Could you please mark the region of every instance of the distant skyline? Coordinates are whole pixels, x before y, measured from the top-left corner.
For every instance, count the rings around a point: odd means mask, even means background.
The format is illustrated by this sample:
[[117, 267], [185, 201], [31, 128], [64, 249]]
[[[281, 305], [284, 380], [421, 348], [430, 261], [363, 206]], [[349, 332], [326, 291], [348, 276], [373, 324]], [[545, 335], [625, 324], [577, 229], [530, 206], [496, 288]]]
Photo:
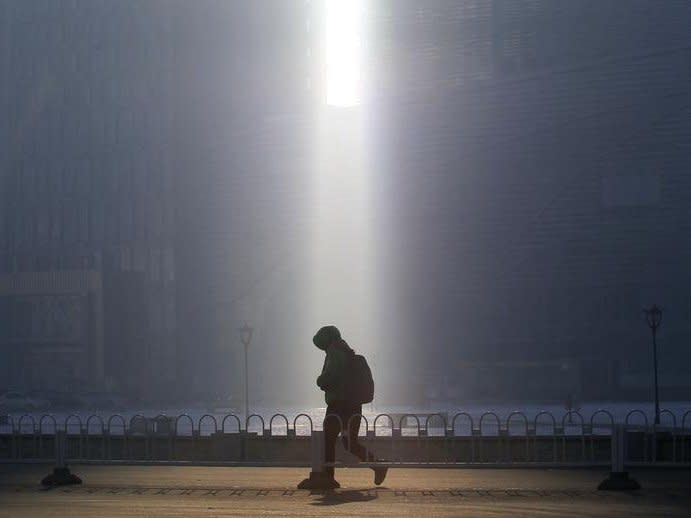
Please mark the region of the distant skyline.
[[[568, 363], [570, 386], [590, 384], [593, 397], [645, 393], [650, 372], [650, 343], [642, 308], [656, 302], [666, 310], [659, 337], [662, 393], [682, 393], [689, 374], [691, 227], [689, 162], [691, 158], [691, 3], [684, 1], [485, 1], [452, 3], [397, 0], [363, 3], [360, 103], [345, 109], [326, 105], [326, 25], [321, 2], [100, 1], [50, 2], [0, 0], [0, 255], [0, 276], [24, 275], [31, 295], [0, 281], [0, 318], [13, 323], [0, 336], [0, 379], [42, 378], [37, 366], [72, 362], [72, 353], [91, 358], [97, 328], [103, 330], [103, 384], [151, 398], [181, 393], [241, 397], [242, 377], [238, 325], [248, 319], [257, 330], [250, 353], [250, 374], [256, 399], [315, 400], [313, 374], [321, 364], [309, 340], [320, 325], [336, 323], [354, 348], [373, 358], [382, 401], [397, 399], [399, 391], [423, 392], [428, 385], [452, 383], [463, 397], [509, 397], [511, 385], [496, 390], [491, 380], [503, 367], [490, 367], [487, 376], [472, 375], [488, 364], [517, 362], [512, 384], [530, 386], [537, 375], [527, 362]], [[51, 320], [45, 310], [56, 298], [83, 330], [66, 338], [31, 328]], [[42, 271], [66, 289], [58, 294], [43, 292], [30, 279]], [[97, 290], [72, 293], [86, 272], [97, 272]], [[545, 378], [551, 391], [571, 390]], [[100, 308], [104, 318], [78, 316]], [[21, 328], [18, 313], [33, 323]], [[68, 282], [65, 271], [82, 272]], [[85, 383], [77, 368], [72, 381]]]

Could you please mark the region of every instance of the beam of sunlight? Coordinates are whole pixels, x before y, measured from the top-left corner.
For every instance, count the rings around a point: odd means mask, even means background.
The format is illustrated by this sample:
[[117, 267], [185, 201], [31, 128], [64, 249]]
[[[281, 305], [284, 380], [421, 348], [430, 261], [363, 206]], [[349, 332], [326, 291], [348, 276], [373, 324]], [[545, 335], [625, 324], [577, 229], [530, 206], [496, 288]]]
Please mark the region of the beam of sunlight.
[[[307, 208], [311, 244], [305, 263], [307, 270], [305, 295], [308, 302], [304, 307], [305, 325], [305, 341], [309, 344], [313, 334], [321, 325], [334, 324], [340, 328], [345, 339], [359, 352], [365, 354], [374, 370], [373, 358], [381, 341], [380, 306], [379, 295], [382, 291], [378, 270], [378, 251], [374, 191], [376, 173], [371, 162], [374, 142], [370, 117], [365, 109], [334, 109], [334, 107], [356, 106], [360, 101], [360, 82], [363, 76], [360, 70], [360, 38], [364, 33], [362, 19], [362, 0], [325, 1], [327, 9], [324, 20], [327, 37], [323, 40], [329, 48], [324, 54], [328, 69], [327, 103], [315, 112], [311, 150], [312, 154], [311, 177], [311, 202]], [[323, 358], [313, 353], [305, 363], [305, 375], [309, 377], [320, 368]], [[310, 395], [314, 395], [313, 384], [309, 384]]]
[[312, 292], [310, 298], [312, 302], [311, 322], [321, 325], [332, 323], [338, 325], [351, 338], [361, 344], [372, 340], [368, 322], [376, 292], [372, 285], [374, 242], [371, 225], [372, 217], [370, 184], [372, 171], [368, 170], [367, 150], [363, 146], [363, 122], [358, 112], [334, 112], [324, 111], [319, 122], [314, 148], [313, 201], [311, 216], [312, 248], [310, 271]]
[[344, 107], [355, 106], [360, 103], [361, 89], [361, 59], [363, 28], [363, 0], [326, 0], [326, 65], [327, 87], [326, 101], [328, 105]]

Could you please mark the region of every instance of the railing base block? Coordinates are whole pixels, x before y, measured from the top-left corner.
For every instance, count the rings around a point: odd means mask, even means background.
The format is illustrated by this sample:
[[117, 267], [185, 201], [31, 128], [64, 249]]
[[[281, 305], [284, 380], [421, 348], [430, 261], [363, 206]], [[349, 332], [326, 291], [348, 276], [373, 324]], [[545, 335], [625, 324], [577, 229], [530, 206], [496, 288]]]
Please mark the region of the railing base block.
[[69, 468], [65, 467], [55, 467], [53, 472], [42, 479], [41, 484], [49, 487], [69, 485], [81, 484], [82, 480], [76, 475], [70, 472]]
[[319, 472], [311, 471], [309, 477], [300, 482], [297, 487], [298, 489], [329, 490], [338, 488], [341, 486], [335, 480], [324, 472]]
[[629, 477], [628, 472], [610, 472], [610, 476], [599, 484], [598, 490], [615, 491], [638, 490], [641, 488], [640, 484], [634, 479]]

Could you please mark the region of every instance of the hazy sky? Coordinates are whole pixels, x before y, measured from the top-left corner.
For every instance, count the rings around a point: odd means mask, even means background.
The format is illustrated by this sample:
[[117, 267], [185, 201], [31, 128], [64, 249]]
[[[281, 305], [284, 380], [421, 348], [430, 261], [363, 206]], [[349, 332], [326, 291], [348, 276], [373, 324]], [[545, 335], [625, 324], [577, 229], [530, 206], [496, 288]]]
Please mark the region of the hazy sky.
[[[626, 358], [620, 368], [646, 374], [650, 350], [641, 308], [655, 302], [666, 308], [660, 363], [669, 371], [688, 360], [689, 249], [689, 85], [689, 3], [638, 1], [627, 3], [554, 2], [511, 13], [488, 1], [468, 10], [433, 2], [363, 2], [360, 13], [339, 13], [338, 34], [326, 33], [325, 13], [296, 2], [75, 2], [1, 2], [5, 39], [2, 48], [3, 166], [6, 179], [21, 177], [26, 171], [93, 170], [107, 178], [146, 170], [172, 176], [177, 310], [176, 338], [182, 364], [199, 390], [238, 391], [241, 375], [237, 327], [246, 320], [256, 327], [250, 364], [256, 398], [319, 400], [313, 382], [323, 359], [309, 341], [319, 325], [336, 324], [353, 346], [371, 358], [383, 396], [393, 397], [403, 384], [424, 385], [432, 378], [472, 391], [463, 369], [474, 362]], [[345, 107], [327, 106], [329, 73], [338, 79]], [[7, 230], [19, 214], [6, 212]]]

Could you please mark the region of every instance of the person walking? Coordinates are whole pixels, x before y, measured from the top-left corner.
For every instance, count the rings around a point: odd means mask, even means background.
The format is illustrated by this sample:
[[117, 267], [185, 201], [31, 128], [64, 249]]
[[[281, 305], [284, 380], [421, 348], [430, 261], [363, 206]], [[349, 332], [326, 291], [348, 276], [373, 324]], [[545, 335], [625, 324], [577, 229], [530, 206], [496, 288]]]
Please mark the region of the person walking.
[[[332, 325], [321, 327], [313, 338], [314, 345], [326, 353], [322, 371], [317, 380], [318, 387], [325, 392], [325, 399], [327, 406], [324, 424], [325, 460], [327, 464], [335, 462], [335, 446], [339, 434], [341, 434], [344, 448], [362, 461], [374, 462], [376, 457], [357, 440], [362, 416], [362, 404], [354, 399], [348, 388], [352, 372], [350, 367], [356, 354], [341, 336], [340, 330]], [[379, 485], [384, 481], [388, 469], [384, 467], [372, 467], [374, 474], [374, 484]], [[336, 488], [340, 486], [334, 477], [334, 466], [325, 467], [330, 486]]]

